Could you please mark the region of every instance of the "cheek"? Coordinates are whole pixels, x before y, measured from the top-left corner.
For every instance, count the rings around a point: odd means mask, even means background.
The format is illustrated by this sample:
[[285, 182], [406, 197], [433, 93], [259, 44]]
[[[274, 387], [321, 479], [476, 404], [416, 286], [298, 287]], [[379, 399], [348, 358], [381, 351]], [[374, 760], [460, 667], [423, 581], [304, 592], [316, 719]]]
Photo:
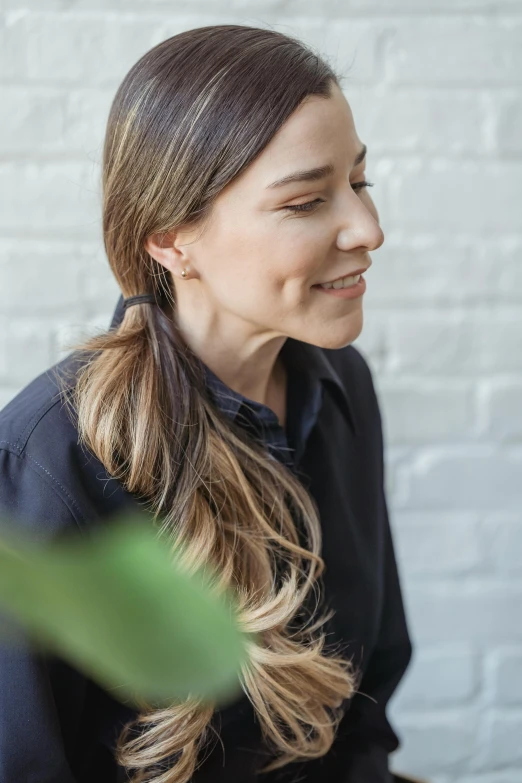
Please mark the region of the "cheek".
[[249, 314], [256, 317], [276, 308], [278, 299], [280, 295], [280, 282], [276, 271], [267, 264], [266, 256], [257, 260], [251, 257], [237, 258], [233, 264], [229, 262], [220, 265], [218, 272], [212, 276], [210, 283], [213, 296], [220, 306], [239, 315], [247, 317]]
[[[295, 219], [292, 235], [264, 230], [258, 234], [254, 229], [246, 234], [242, 231], [232, 231], [212, 242], [206, 252], [212, 255], [212, 267], [207, 270], [207, 278], [214, 297], [226, 308], [237, 313], [249, 312], [258, 314], [279, 313], [306, 303], [310, 295], [311, 286], [317, 279], [327, 254], [328, 242], [317, 228], [313, 231], [305, 231], [306, 219]], [[215, 252], [219, 246], [219, 256]]]
[[[324, 260], [328, 254], [328, 249], [331, 243], [331, 238], [325, 238], [318, 229], [312, 232], [306, 232], [301, 228], [300, 237], [296, 239], [278, 255], [277, 276], [280, 284], [290, 283], [294, 286], [309, 287], [317, 278], [318, 272], [324, 265]], [[304, 223], [306, 219], [301, 219], [299, 223]]]

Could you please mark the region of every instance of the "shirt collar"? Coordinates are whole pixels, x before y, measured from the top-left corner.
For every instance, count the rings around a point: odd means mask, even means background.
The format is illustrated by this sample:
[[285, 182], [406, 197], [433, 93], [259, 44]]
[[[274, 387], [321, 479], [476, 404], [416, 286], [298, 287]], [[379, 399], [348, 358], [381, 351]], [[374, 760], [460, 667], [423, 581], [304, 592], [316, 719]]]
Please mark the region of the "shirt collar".
[[[348, 390], [331, 362], [322, 348], [288, 337], [281, 350], [281, 358], [287, 370], [299, 373], [310, 382], [323, 382], [331, 388], [339, 403], [344, 410], [354, 433], [356, 432], [356, 426], [352, 403]], [[214, 396], [219, 407], [229, 416], [236, 417], [242, 404], [246, 398], [229, 388], [208, 366], [204, 365], [207, 383]], [[122, 295], [120, 295], [110, 325], [110, 329], [116, 328], [122, 321], [124, 312]]]
[[354, 433], [356, 433], [356, 423], [354, 413], [353, 403], [347, 387], [336, 370], [333, 363], [329, 358], [325, 350], [315, 345], [288, 337], [281, 351], [281, 357], [287, 369], [300, 373], [306, 378], [313, 382], [321, 382], [325, 385], [329, 386], [346, 415]]

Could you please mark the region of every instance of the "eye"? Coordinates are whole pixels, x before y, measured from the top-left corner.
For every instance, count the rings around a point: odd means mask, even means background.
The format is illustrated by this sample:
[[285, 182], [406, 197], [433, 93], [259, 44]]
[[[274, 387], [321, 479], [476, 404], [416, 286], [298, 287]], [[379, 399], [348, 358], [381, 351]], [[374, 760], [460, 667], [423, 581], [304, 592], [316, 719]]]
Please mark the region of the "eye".
[[[315, 205], [320, 203], [324, 203], [323, 199], [318, 198], [310, 202], [306, 202], [302, 204], [294, 205], [289, 205], [283, 208], [296, 212], [309, 212], [315, 210]], [[353, 183], [352, 188], [355, 190], [361, 190], [367, 187], [373, 187], [374, 183], [366, 181], [360, 181], [362, 182]]]
[[306, 212], [310, 211], [314, 209], [314, 205], [318, 203], [324, 203], [324, 200], [319, 198], [312, 201], [301, 204], [295, 205], [290, 205], [283, 208], [286, 209], [298, 212], [302, 211]]
[[352, 184], [353, 189], [357, 189], [359, 190], [368, 187], [373, 187], [374, 183], [369, 182], [365, 180], [360, 182]]

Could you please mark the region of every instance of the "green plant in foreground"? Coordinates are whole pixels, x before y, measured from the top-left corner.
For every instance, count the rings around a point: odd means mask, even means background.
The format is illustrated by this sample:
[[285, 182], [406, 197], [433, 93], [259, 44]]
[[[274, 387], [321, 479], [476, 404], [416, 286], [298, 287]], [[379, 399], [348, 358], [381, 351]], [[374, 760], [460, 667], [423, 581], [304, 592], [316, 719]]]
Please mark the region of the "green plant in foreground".
[[[11, 534], [0, 536], [0, 603], [38, 644], [61, 656], [114, 694], [121, 701], [139, 702], [142, 698], [158, 707], [192, 696], [214, 701], [227, 701], [239, 691], [238, 670], [246, 657], [247, 637], [237, 626], [232, 596], [215, 594], [201, 572], [189, 575], [173, 558], [168, 548], [158, 537], [148, 518], [135, 514], [116, 518], [107, 528], [87, 538], [55, 541], [43, 546]], [[0, 643], [16, 644], [16, 635], [9, 630], [9, 620], [0, 630]]]

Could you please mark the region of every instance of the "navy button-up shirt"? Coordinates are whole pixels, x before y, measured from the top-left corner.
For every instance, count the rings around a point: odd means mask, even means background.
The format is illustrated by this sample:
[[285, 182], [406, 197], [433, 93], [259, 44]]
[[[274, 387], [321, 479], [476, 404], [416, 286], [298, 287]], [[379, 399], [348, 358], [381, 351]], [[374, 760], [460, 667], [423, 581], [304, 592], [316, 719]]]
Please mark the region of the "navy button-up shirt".
[[[245, 783], [299, 780], [320, 783], [392, 783], [388, 755], [398, 747], [398, 737], [387, 719], [386, 706], [409, 663], [412, 649], [407, 627], [385, 499], [381, 417], [370, 370], [362, 356], [353, 345], [337, 350], [322, 349], [288, 337], [280, 353], [287, 372], [287, 419], [283, 428], [272, 410], [231, 390], [205, 365], [207, 385], [218, 407], [264, 442], [270, 454], [293, 470], [317, 502], [322, 527], [324, 568], [324, 600], [336, 613], [327, 626], [329, 642], [338, 643], [362, 674], [359, 691], [348, 703], [331, 750], [321, 759], [294, 763], [260, 777], [255, 772], [268, 761], [252, 706], [246, 696], [216, 712], [211, 720], [220, 737], [193, 776], [193, 783]], [[113, 749], [118, 732], [136, 713], [66, 662], [41, 651], [27, 640], [25, 647], [0, 647], [0, 783], [120, 783], [128, 779], [114, 760]], [[78, 358], [74, 352], [32, 381], [0, 411], [0, 510], [42, 544], [74, 531], [85, 534], [96, 525], [110, 524], [111, 515], [142, 509], [135, 500], [78, 441], [78, 435], [60, 395], [54, 373], [73, 367]], [[114, 329], [124, 316], [121, 296], [110, 326]]]

